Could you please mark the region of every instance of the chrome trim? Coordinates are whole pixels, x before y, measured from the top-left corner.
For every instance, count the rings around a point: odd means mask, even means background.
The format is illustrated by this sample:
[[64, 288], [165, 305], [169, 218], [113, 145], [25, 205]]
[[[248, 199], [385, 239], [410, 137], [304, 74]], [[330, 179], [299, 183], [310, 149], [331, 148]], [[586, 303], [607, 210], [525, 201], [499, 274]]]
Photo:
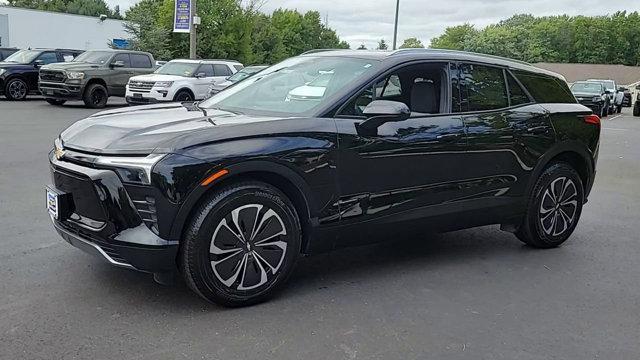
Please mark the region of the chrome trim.
[[[94, 249], [95, 250], [94, 254], [102, 256], [106, 261], [112, 265], [129, 269], [136, 270], [136, 268], [129, 264], [117, 261], [110, 257], [102, 248], [97, 245], [86, 240], [73, 233], [68, 231], [57, 224], [53, 217], [51, 217], [54, 226], [58, 232], [63, 234], [70, 238]], [[79, 247], [72, 243], [72, 242], [65, 239], [68, 242], [73, 246], [82, 250], [86, 250]]]

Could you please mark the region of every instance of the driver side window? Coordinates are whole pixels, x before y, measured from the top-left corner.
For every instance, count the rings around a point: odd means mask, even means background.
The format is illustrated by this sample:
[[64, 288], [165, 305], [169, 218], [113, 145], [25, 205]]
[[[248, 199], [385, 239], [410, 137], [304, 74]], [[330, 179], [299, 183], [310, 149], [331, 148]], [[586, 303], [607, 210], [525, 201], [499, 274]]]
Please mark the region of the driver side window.
[[55, 52], [43, 52], [36, 60], [36, 61], [40, 60], [41, 62], [42, 60], [45, 65], [58, 62], [58, 60]]
[[362, 116], [365, 108], [370, 103], [375, 100], [393, 100], [395, 101], [403, 95], [402, 88], [399, 76], [397, 74], [393, 74], [382, 80], [364, 90], [362, 93], [343, 108], [339, 115], [346, 116]]

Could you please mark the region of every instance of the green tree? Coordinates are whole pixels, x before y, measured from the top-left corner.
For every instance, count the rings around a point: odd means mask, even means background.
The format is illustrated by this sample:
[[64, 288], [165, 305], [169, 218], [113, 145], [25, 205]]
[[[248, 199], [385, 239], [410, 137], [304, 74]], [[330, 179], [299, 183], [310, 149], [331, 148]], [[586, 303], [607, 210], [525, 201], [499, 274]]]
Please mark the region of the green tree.
[[385, 40], [383, 39], [381, 39], [378, 43], [377, 50], [388, 50], [388, 46]]
[[415, 37], [411, 37], [406, 39], [405, 39], [400, 48], [424, 48], [423, 44], [420, 40]]
[[465, 42], [477, 35], [478, 32], [473, 25], [466, 23], [465, 24], [446, 28], [445, 33], [431, 40], [430, 47], [440, 49], [463, 50], [465, 49]]
[[365, 44], [361, 44], [356, 50], [368, 50]]
[[110, 9], [104, 0], [7, 0], [8, 6], [48, 11], [59, 12], [91, 16], [95, 16], [106, 15], [110, 18], [121, 19], [121, 15], [117, 12]]

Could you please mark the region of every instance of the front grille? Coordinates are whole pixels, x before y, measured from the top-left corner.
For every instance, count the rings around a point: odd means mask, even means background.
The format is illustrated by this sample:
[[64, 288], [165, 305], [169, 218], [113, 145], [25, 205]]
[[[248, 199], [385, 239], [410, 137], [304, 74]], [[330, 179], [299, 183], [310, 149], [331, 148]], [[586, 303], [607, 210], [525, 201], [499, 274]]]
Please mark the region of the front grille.
[[142, 81], [137, 81], [133, 80], [129, 82], [129, 89], [132, 91], [137, 91], [148, 92], [152, 89], [155, 84], [155, 82]]
[[79, 215], [90, 219], [94, 221], [103, 221], [107, 219], [104, 211], [101, 205], [102, 203], [96, 192], [96, 190], [91, 179], [83, 174], [74, 173], [65, 169], [58, 168], [54, 168], [52, 173], [53, 179], [53, 183], [56, 188], [64, 192], [72, 194], [74, 208], [74, 212]]
[[40, 73], [40, 80], [50, 82], [64, 82], [66, 77], [65, 76], [64, 72], [60, 71], [48, 70], [41, 70]]
[[147, 196], [143, 199], [132, 199], [133, 202], [141, 218], [146, 225], [157, 235], [159, 234], [158, 225], [158, 221], [156, 209], [156, 202], [155, 197]]

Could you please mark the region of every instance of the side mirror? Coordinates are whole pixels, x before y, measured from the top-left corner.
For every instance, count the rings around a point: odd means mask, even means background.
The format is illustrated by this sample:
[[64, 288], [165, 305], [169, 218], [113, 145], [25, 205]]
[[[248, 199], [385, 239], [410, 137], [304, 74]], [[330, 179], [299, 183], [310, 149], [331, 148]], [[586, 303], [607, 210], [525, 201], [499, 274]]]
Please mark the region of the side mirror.
[[401, 102], [382, 100], [375, 100], [366, 106], [363, 113], [367, 118], [365, 121], [357, 125], [357, 130], [360, 135], [371, 136], [376, 136], [379, 127], [388, 122], [397, 122], [407, 120], [410, 116], [411, 112], [407, 105]]
[[605, 90], [605, 94], [610, 95], [611, 93], [611, 91], [609, 90]]
[[34, 62], [34, 66], [38, 68], [46, 64], [44, 62], [43, 60], [37, 60]]
[[205, 78], [206, 77], [206, 73], [202, 72], [198, 73], [194, 76], [199, 79], [201, 78]]
[[114, 68], [119, 67], [124, 67], [125, 65], [124, 61], [118, 60], [119, 61], [115, 61], [110, 64], [110, 67]]

